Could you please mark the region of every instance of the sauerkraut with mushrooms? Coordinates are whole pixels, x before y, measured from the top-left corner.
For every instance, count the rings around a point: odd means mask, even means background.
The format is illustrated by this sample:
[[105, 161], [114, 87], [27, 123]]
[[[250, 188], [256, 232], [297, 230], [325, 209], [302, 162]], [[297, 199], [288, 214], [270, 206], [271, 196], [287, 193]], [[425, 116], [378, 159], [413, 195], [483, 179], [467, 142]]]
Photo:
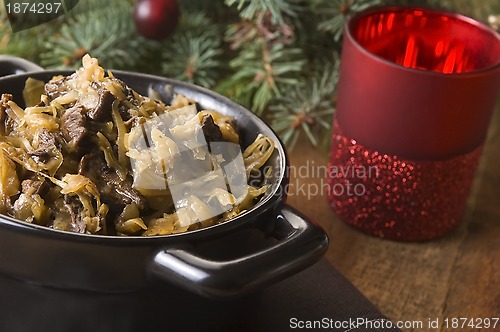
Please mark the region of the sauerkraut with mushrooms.
[[235, 120], [214, 110], [198, 110], [195, 102], [182, 95], [175, 95], [169, 105], [158, 99], [141, 95], [100, 67], [97, 60], [87, 55], [83, 59], [83, 66], [70, 76], [56, 76], [46, 83], [28, 78], [23, 95], [26, 107], [22, 108], [13, 101], [12, 95], [4, 93], [0, 101], [0, 213], [28, 222], [60, 230], [87, 234], [152, 236], [173, 234], [197, 229], [229, 220], [254, 206], [268, 189], [266, 185], [249, 183], [252, 174], [261, 169], [274, 151], [274, 142], [261, 134], [245, 150], [241, 149]]

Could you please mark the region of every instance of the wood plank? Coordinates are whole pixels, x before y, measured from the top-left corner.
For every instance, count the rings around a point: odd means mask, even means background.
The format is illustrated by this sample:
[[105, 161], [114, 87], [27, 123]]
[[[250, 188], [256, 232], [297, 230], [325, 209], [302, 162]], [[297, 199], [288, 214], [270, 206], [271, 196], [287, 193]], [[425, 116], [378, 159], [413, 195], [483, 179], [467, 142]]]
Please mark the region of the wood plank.
[[[467, 227], [467, 235], [459, 251], [457, 260], [449, 286], [449, 291], [444, 312], [446, 317], [482, 318], [493, 317], [499, 317], [500, 311], [500, 184], [500, 112], [496, 112], [494, 116], [480, 166], [478, 170], [476, 185], [473, 189], [471, 200], [471, 212], [466, 221]], [[454, 331], [452, 327], [442, 326], [443, 331]], [[500, 329], [500, 320], [497, 325], [497, 329]]]

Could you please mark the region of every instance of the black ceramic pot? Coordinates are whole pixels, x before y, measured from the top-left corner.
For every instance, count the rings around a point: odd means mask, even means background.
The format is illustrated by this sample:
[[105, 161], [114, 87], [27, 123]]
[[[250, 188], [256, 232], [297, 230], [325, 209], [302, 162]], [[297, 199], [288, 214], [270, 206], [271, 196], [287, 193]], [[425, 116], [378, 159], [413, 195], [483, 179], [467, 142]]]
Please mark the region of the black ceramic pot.
[[[197, 101], [203, 108], [215, 110], [235, 118], [241, 131], [242, 145], [248, 145], [260, 133], [272, 138], [276, 145], [275, 151], [269, 162], [274, 169], [275, 176], [271, 184], [271, 192], [251, 210], [228, 222], [191, 232], [173, 235], [150, 237], [117, 237], [79, 234], [59, 231], [15, 220], [5, 216], [0, 216], [0, 271], [11, 276], [38, 284], [60, 288], [113, 292], [122, 292], [144, 287], [159, 278], [202, 295], [215, 298], [239, 296], [262, 288], [306, 268], [320, 258], [328, 246], [328, 238], [321, 228], [285, 204], [285, 186], [288, 181], [286, 169], [287, 157], [283, 145], [275, 134], [260, 118], [241, 106], [207, 89], [173, 80], [149, 75], [119, 71], [113, 71], [114, 75], [142, 94], [147, 94], [149, 88], [164, 92], [164, 99], [170, 98], [168, 91], [182, 94]], [[47, 81], [55, 75], [69, 75], [70, 71], [47, 71], [25, 60], [0, 55], [0, 73], [8, 76], [0, 77], [0, 93], [12, 93], [15, 101], [22, 105], [22, 92], [26, 79], [30, 77]]]

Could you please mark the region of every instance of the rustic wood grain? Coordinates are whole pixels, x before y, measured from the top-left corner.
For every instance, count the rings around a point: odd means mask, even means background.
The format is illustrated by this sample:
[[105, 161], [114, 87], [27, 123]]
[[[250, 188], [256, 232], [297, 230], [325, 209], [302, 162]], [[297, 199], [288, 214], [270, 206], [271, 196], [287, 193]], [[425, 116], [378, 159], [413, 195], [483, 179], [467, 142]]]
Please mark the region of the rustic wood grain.
[[[449, 286], [449, 294], [444, 312], [446, 317], [492, 317], [500, 315], [500, 183], [500, 112], [497, 111], [494, 117], [480, 167], [479, 167], [475, 185], [471, 197], [469, 207], [470, 212], [465, 220], [466, 236], [459, 249], [455, 266]], [[500, 321], [496, 328], [500, 331]], [[442, 329], [451, 332], [452, 329]]]
[[[456, 317], [500, 317], [500, 113], [498, 109], [494, 116], [481, 162], [474, 183], [465, 215], [459, 227], [444, 238], [420, 243], [403, 243], [381, 239], [360, 233], [341, 221], [331, 210], [324, 191], [308, 198], [304, 191], [308, 185], [319, 187], [324, 186], [324, 179], [317, 174], [308, 174], [314, 176], [299, 176], [298, 172], [292, 180], [288, 202], [322, 225], [332, 239], [326, 257], [362, 292], [385, 314], [393, 320], [422, 322], [423, 328], [407, 328], [403, 331], [451, 331], [455, 329], [445, 327], [444, 319]], [[326, 151], [311, 148], [306, 142], [302, 142], [290, 153], [291, 165], [297, 170], [301, 166], [326, 165], [328, 158]], [[429, 320], [439, 319], [439, 328], [428, 328]], [[500, 330], [500, 321], [497, 327]]]

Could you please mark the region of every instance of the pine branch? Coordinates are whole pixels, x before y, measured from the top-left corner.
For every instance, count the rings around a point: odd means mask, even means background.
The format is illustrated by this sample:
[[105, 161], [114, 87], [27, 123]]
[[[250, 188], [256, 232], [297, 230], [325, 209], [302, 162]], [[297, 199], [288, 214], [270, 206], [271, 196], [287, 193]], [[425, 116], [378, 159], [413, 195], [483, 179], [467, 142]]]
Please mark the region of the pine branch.
[[193, 83], [209, 88], [215, 85], [218, 77], [217, 68], [221, 66], [217, 58], [222, 52], [219, 46], [218, 40], [206, 35], [195, 35], [189, 33], [181, 36], [178, 36], [172, 40], [171, 48], [165, 50], [162, 56], [164, 60], [162, 67], [162, 72], [167, 76], [177, 78], [177, 79]]
[[323, 19], [318, 25], [319, 30], [331, 33], [335, 41], [339, 42], [342, 36], [345, 24], [350, 14], [363, 10], [367, 8], [381, 3], [381, 0], [324, 0], [316, 2], [318, 7], [316, 11], [320, 13]]
[[244, 19], [251, 20], [257, 19], [260, 13], [269, 12], [271, 15], [273, 24], [280, 24], [285, 23], [285, 16], [296, 17], [301, 10], [300, 1], [298, 0], [275, 0], [271, 1], [267, 0], [225, 0], [225, 4], [230, 7], [236, 5], [237, 10], [240, 12], [240, 16]]
[[221, 47], [222, 41], [222, 37], [218, 27], [202, 12], [190, 13], [183, 16], [182, 21], [178, 29], [170, 41], [168, 46], [162, 51], [162, 72], [167, 76], [197, 84], [210, 88], [214, 86], [220, 75], [222, 65], [219, 58], [223, 52]]
[[219, 91], [230, 96], [259, 114], [263, 113], [268, 103], [275, 97], [280, 95], [282, 89], [289, 85], [298, 83], [297, 75], [302, 69], [305, 63], [301, 49], [292, 46], [294, 34], [293, 28], [285, 23], [273, 23], [272, 14], [268, 11], [257, 14], [253, 21], [244, 20], [237, 24], [231, 25], [227, 31], [226, 36], [227, 41], [231, 42], [231, 48], [239, 52], [235, 58], [229, 62], [229, 66], [235, 73], [218, 87]]
[[107, 6], [104, 11], [99, 7], [87, 10], [83, 7], [78, 9], [60, 28], [60, 32], [48, 38], [44, 46], [45, 50], [41, 55], [41, 64], [49, 68], [78, 68], [81, 58], [86, 52], [99, 59], [104, 67], [119, 69], [140, 67], [142, 57], [152, 43], [137, 35], [133, 23], [130, 4], [124, 1], [119, 4], [116, 3], [112, 6]]
[[264, 44], [246, 44], [241, 50], [237, 57], [229, 63], [230, 67], [234, 70], [234, 74], [222, 85], [218, 89], [253, 110], [258, 114], [262, 114], [268, 103], [276, 96], [281, 95], [281, 90], [287, 85], [297, 84], [299, 80], [296, 76], [301, 70], [305, 62], [302, 58], [301, 50], [297, 48], [286, 48], [281, 44], [273, 44], [269, 50]]
[[208, 17], [212, 19], [217, 19], [217, 21], [224, 20], [229, 16], [236, 16], [232, 14], [237, 14], [237, 12], [233, 13], [228, 13], [228, 7], [225, 5], [224, 0], [213, 0], [209, 1], [203, 0], [177, 0], [180, 7], [182, 13], [189, 15], [192, 13], [197, 13], [202, 12]]
[[334, 105], [335, 84], [337, 77], [337, 68], [338, 60], [335, 56], [341, 49], [340, 41], [346, 21], [351, 14], [378, 3], [393, 4], [430, 5], [434, 7], [442, 7], [465, 13], [485, 21], [491, 15], [493, 24], [500, 25], [493, 15], [500, 13], [500, 2], [496, 0], [485, 0], [473, 5], [471, 0], [212, 0], [177, 0], [181, 9], [181, 21], [173, 35], [165, 41], [157, 42], [147, 40], [137, 34], [132, 17], [133, 6], [137, 0], [80, 0], [77, 6], [67, 14], [43, 25], [12, 34], [4, 8], [0, 5], [0, 53], [8, 53], [23, 57], [46, 66], [60, 68], [79, 67], [81, 56], [87, 52], [98, 58], [103, 66], [165, 75], [211, 88], [232, 98], [268, 119], [287, 144], [292, 145], [304, 136], [316, 146], [330, 126]]
[[331, 116], [334, 112], [334, 104], [333, 97], [338, 79], [338, 60], [335, 66], [331, 65], [325, 65], [322, 74], [302, 81], [302, 83], [289, 89], [280, 97], [276, 99], [270, 107], [271, 115], [271, 122], [274, 129], [278, 132], [285, 143], [292, 149], [295, 144], [301, 135], [305, 135], [314, 146], [318, 144], [322, 131], [329, 130], [331, 122]]

